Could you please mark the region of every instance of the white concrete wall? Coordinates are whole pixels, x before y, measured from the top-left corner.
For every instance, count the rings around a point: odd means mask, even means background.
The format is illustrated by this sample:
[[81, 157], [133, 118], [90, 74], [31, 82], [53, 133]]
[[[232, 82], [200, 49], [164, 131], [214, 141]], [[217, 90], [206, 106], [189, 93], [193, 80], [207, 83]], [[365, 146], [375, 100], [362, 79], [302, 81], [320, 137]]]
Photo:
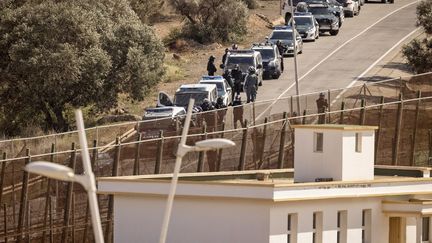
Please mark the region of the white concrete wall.
[[337, 212], [347, 210], [347, 243], [361, 243], [362, 221], [362, 209], [371, 209], [372, 234], [370, 243], [388, 243], [388, 229], [389, 221], [388, 217], [381, 212], [381, 198], [364, 198], [362, 199], [341, 199], [321, 200], [297, 202], [281, 202], [272, 207], [270, 213], [271, 217], [270, 226], [270, 243], [283, 243], [287, 242], [287, 215], [295, 212], [298, 216], [298, 233], [296, 243], [312, 243], [312, 218], [313, 212], [322, 212], [323, 216], [323, 230], [322, 234], [323, 238], [322, 243], [335, 243], [337, 238]]
[[[196, 197], [191, 200], [186, 198], [176, 198], [174, 204], [168, 235], [167, 242], [178, 243], [197, 243], [201, 242], [212, 243], [238, 243], [240, 242], [257, 243], [269, 242], [269, 212], [270, 204], [257, 200], [240, 200], [221, 198], [222, 199], [196, 198]], [[158, 197], [124, 196], [116, 195], [114, 205], [114, 243], [157, 243], [159, 238], [166, 198]]]
[[343, 133], [343, 154], [342, 159], [343, 163], [342, 170], [342, 180], [346, 181], [353, 180], [373, 180], [374, 176], [374, 155], [375, 135], [375, 131], [359, 131], [362, 135], [362, 148], [361, 152], [356, 152], [355, 149], [356, 136], [355, 138], [356, 131], [347, 131]]
[[[321, 130], [317, 129], [303, 129], [295, 128], [295, 141], [294, 164], [294, 178], [295, 182], [314, 182], [316, 178], [333, 178], [333, 180], [342, 180], [342, 131], [325, 129]], [[321, 132], [324, 134], [323, 143], [323, 152], [314, 152], [314, 132]]]

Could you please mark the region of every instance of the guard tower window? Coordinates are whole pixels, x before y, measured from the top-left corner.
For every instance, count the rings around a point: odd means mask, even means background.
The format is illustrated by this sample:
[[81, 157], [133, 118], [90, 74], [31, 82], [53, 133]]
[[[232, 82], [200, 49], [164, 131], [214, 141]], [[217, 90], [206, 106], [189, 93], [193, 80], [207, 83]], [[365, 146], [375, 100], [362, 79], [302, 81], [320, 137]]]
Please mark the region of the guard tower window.
[[323, 133], [314, 133], [314, 152], [323, 152]]
[[355, 151], [359, 153], [362, 152], [362, 134], [360, 133], [355, 133]]
[[287, 243], [297, 243], [297, 214], [288, 214], [287, 221]]
[[430, 230], [429, 232], [430, 226], [430, 217], [423, 217], [422, 220], [422, 242], [429, 242], [430, 236]]

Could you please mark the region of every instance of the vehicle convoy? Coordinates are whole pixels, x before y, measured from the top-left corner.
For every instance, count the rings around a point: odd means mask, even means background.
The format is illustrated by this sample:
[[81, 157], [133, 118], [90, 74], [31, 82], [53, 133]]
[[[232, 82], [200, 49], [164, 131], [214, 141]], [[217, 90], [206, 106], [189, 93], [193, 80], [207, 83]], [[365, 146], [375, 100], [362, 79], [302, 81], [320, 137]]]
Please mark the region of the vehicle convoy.
[[262, 85], [263, 75], [263, 66], [261, 53], [250, 49], [248, 50], [230, 50], [227, 56], [225, 63], [220, 66], [224, 69], [224, 71], [228, 70], [232, 70], [237, 63], [243, 75], [243, 80], [242, 85], [244, 81], [244, 78], [248, 72], [249, 67], [254, 67], [256, 71], [256, 75], [258, 76], [260, 86]]
[[[292, 26], [276, 26], [272, 32], [269, 38], [270, 43], [276, 44], [278, 40], [281, 41], [282, 44], [285, 48], [285, 53], [280, 53], [283, 55], [293, 55], [294, 53], [293, 29]], [[299, 55], [303, 52], [303, 42], [301, 37], [299, 33], [294, 29], [296, 37], [296, 50]]]
[[217, 88], [215, 84], [185, 84], [180, 86], [177, 90], [175, 94], [174, 99], [171, 99], [167, 93], [163, 92], [159, 92], [157, 104], [158, 107], [170, 106], [174, 106], [187, 108], [190, 99], [193, 98], [195, 101], [195, 105], [199, 106], [203, 103], [204, 99], [207, 99], [214, 104], [217, 100]]
[[[293, 0], [294, 7], [294, 11], [301, 12], [308, 12], [308, 10], [303, 10], [299, 11], [297, 8], [298, 4], [303, 5], [304, 5], [305, 2], [307, 5], [312, 4], [325, 4], [329, 6], [333, 13], [339, 20], [339, 27], [341, 27], [345, 19], [344, 10], [343, 6], [338, 1], [334, 0]], [[282, 10], [283, 15], [285, 18], [285, 24], [288, 25], [291, 17], [292, 16], [291, 9], [290, 0], [285, 0], [284, 3]]]
[[266, 78], [275, 78], [275, 79], [279, 78], [282, 72], [282, 67], [281, 65], [282, 61], [282, 57], [276, 45], [272, 43], [262, 43], [258, 44], [253, 44], [252, 49], [253, 50], [260, 52], [261, 56], [262, 56], [263, 70], [263, 77]]
[[360, 9], [361, 9], [359, 0], [336, 0], [343, 6], [344, 12], [346, 16], [353, 17], [360, 14]]
[[203, 76], [199, 82], [199, 84], [215, 84], [217, 89], [217, 96], [222, 98], [223, 99], [223, 103], [226, 107], [232, 103], [232, 92], [233, 92], [231, 87], [225, 79], [221, 76]]
[[319, 25], [314, 16], [311, 14], [307, 15], [304, 14], [300, 15], [296, 15], [294, 16], [295, 26], [296, 29], [304, 41], [305, 40], [310, 41], [314, 41], [319, 38]]
[[309, 9], [310, 11], [316, 19], [319, 24], [319, 29], [320, 33], [326, 32], [328, 31], [331, 35], [336, 36], [339, 32], [339, 18], [335, 16], [335, 11], [330, 8], [327, 4], [309, 4]]

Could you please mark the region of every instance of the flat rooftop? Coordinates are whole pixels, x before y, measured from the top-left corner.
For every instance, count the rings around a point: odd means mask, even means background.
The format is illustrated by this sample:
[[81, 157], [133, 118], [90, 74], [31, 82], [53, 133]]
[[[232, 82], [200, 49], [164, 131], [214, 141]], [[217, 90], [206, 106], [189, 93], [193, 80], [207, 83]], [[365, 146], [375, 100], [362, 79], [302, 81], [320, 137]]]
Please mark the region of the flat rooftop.
[[[225, 172], [189, 173], [180, 174], [177, 196], [229, 197], [255, 199], [269, 199], [275, 201], [305, 200], [312, 199], [342, 197], [364, 197], [392, 195], [421, 194], [432, 193], [431, 185], [430, 168], [422, 167], [411, 167], [375, 166], [375, 180], [355, 181], [331, 181], [300, 183], [293, 183], [294, 169], [260, 170]], [[98, 193], [105, 194], [119, 194], [166, 195], [171, 181], [172, 174], [111, 177], [98, 178]]]

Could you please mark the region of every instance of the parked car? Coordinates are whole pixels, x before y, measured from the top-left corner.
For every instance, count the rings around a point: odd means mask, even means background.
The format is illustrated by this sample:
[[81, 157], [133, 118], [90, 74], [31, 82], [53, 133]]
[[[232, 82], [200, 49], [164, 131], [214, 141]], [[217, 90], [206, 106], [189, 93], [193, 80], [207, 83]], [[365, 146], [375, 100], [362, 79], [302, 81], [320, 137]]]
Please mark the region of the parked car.
[[266, 78], [273, 78], [277, 79], [281, 76], [282, 71], [281, 67], [282, 57], [276, 45], [272, 43], [262, 43], [258, 44], [254, 44], [252, 47], [253, 50], [260, 52], [261, 56], [262, 56], [263, 70], [263, 77]]
[[314, 16], [319, 24], [319, 30], [321, 33], [329, 31], [332, 36], [337, 35], [339, 32], [339, 18], [335, 16], [335, 11], [330, 8], [327, 4], [309, 4], [309, 9], [310, 11]]
[[339, 27], [341, 27], [343, 23], [345, 18], [344, 9], [342, 5], [338, 1], [334, 0], [302, 0], [307, 4], [323, 4], [328, 5], [329, 8], [339, 20]]
[[185, 84], [180, 86], [177, 90], [175, 94], [174, 99], [171, 99], [167, 93], [163, 92], [159, 92], [157, 104], [158, 104], [158, 107], [169, 106], [174, 106], [187, 108], [189, 101], [191, 98], [195, 99], [195, 105], [199, 106], [203, 103], [204, 99], [209, 99], [210, 102], [215, 103], [217, 99], [217, 88], [215, 84]]
[[344, 12], [346, 16], [353, 17], [360, 14], [360, 9], [361, 9], [359, 0], [336, 0], [340, 3], [341, 3], [344, 9]]
[[[294, 53], [293, 29], [292, 26], [276, 26], [272, 32], [269, 38], [269, 41], [274, 44], [276, 44], [278, 40], [282, 42], [282, 45], [284, 45], [286, 50], [285, 53], [280, 53], [283, 55], [293, 55]], [[303, 42], [301, 37], [299, 33], [294, 29], [296, 37], [296, 50], [299, 55], [303, 52]]]
[[[394, 0], [381, 0], [381, 3], [389, 3], [393, 4], [394, 2]], [[371, 0], [365, 0], [366, 4], [367, 3], [371, 2]]]
[[261, 53], [250, 49], [248, 50], [230, 50], [227, 56], [225, 63], [220, 66], [224, 69], [224, 71], [228, 70], [232, 70], [236, 64], [238, 64], [243, 74], [244, 78], [248, 72], [249, 67], [253, 66], [256, 70], [256, 74], [258, 77], [260, 86], [262, 85], [263, 75], [263, 69], [262, 58]]
[[217, 89], [217, 95], [218, 97], [222, 97], [224, 105], [229, 106], [232, 102], [232, 89], [231, 87], [225, 79], [221, 76], [203, 76], [199, 82], [199, 84], [215, 84]]
[[295, 26], [296, 29], [302, 38], [303, 40], [314, 41], [319, 38], [319, 25], [317, 21], [313, 15], [311, 14], [303, 14], [301, 15], [296, 15], [294, 16]]
[[[141, 122], [136, 130], [141, 133], [143, 138], [154, 138], [159, 136], [160, 130], [164, 130], [165, 134], [172, 132], [176, 132], [181, 130], [180, 128], [184, 122], [186, 114], [185, 108], [181, 107], [168, 106], [164, 107], [149, 108], [145, 109], [142, 119], [145, 121], [152, 120], [156, 120], [153, 122]], [[166, 119], [160, 119], [164, 117]]]

